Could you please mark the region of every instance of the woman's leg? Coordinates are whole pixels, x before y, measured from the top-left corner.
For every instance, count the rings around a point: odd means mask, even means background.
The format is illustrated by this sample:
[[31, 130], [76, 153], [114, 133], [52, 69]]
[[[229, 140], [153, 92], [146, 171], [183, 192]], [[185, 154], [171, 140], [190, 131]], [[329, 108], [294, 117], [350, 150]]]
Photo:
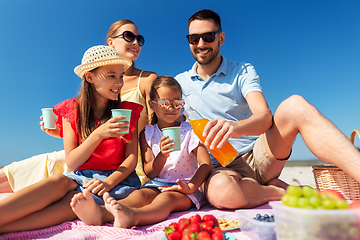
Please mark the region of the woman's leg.
[[[96, 204], [92, 196], [91, 192], [84, 188], [84, 191], [75, 195], [71, 200], [70, 206], [79, 219], [83, 221], [86, 225], [99, 225], [110, 222], [114, 221], [114, 216], [103, 207]], [[153, 200], [160, 192], [160, 191], [154, 188], [142, 188], [144, 189], [135, 190], [127, 197], [124, 199], [118, 201], [126, 206], [133, 207], [141, 207], [145, 205], [150, 204]]]
[[108, 193], [104, 193], [105, 207], [114, 217], [114, 227], [129, 228], [133, 226], [140, 226], [152, 224], [157, 223], [164, 220], [169, 216], [171, 212], [178, 211], [184, 211], [189, 209], [195, 205], [192, 202], [189, 197], [179, 192], [171, 191], [158, 194], [154, 200], [149, 204], [140, 208], [131, 208], [121, 204], [111, 197], [110, 197]]
[[19, 219], [10, 223], [0, 227], [0, 234], [12, 232], [31, 230], [39, 229], [53, 226], [69, 221], [76, 219], [76, 215], [72, 210], [70, 206], [70, 201], [73, 196], [79, 192], [75, 191], [70, 191], [63, 197], [58, 201], [48, 206]]
[[4, 168], [1, 168], [0, 171], [0, 193], [12, 193], [13, 191], [8, 181], [8, 179], [4, 171]]
[[56, 174], [52, 176], [39, 182], [29, 186], [14, 193], [4, 199], [0, 201], [0, 226], [2, 226], [9, 223], [20, 219], [32, 213], [39, 211], [46, 207], [63, 198], [69, 191], [74, 190], [78, 186], [76, 182], [62, 174]]

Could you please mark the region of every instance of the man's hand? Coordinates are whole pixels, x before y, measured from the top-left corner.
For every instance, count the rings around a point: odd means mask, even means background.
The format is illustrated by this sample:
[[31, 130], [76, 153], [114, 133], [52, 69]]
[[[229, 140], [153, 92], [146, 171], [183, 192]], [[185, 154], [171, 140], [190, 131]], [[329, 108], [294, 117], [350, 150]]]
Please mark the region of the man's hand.
[[223, 119], [217, 118], [216, 119], [209, 121], [205, 127], [203, 132], [203, 136], [206, 136], [205, 143], [204, 143], [207, 147], [211, 142], [210, 149], [215, 149], [216, 147], [220, 148], [223, 147], [226, 142], [232, 135], [234, 131], [234, 124]]

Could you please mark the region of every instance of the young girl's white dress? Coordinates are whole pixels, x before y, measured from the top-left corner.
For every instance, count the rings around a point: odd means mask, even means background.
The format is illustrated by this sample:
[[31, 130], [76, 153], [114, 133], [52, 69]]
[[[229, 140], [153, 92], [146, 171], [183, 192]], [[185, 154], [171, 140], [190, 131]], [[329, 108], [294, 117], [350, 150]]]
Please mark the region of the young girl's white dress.
[[[187, 122], [181, 122], [180, 126], [181, 130], [181, 150], [171, 152], [166, 162], [158, 176], [153, 179], [157, 180], [170, 183], [176, 183], [176, 180], [179, 179], [187, 183], [189, 182], [196, 172], [198, 168], [198, 163], [195, 155], [192, 151], [198, 146], [200, 141], [193, 131], [191, 125]], [[147, 143], [152, 149], [153, 154], [156, 156], [160, 153], [160, 140], [163, 135], [162, 131], [159, 129], [157, 124], [153, 125], [147, 125], [145, 128], [145, 138]]]
[[[200, 141], [198, 137], [194, 133], [191, 126], [188, 122], [181, 122], [180, 126], [181, 130], [181, 151], [172, 151], [158, 176], [151, 180], [147, 180], [142, 187], [152, 187], [157, 188], [160, 186], [166, 186], [177, 185], [176, 180], [179, 179], [186, 183], [188, 183], [197, 171], [198, 167], [198, 163], [194, 153], [192, 151], [199, 145]], [[163, 135], [157, 124], [155, 125], [147, 125], [145, 128], [145, 138], [147, 143], [152, 149], [154, 156], [157, 156], [160, 152], [160, 140]], [[196, 209], [199, 210], [204, 201], [204, 195], [197, 189], [194, 193], [187, 195], [194, 204]], [[194, 208], [189, 210], [195, 210]]]

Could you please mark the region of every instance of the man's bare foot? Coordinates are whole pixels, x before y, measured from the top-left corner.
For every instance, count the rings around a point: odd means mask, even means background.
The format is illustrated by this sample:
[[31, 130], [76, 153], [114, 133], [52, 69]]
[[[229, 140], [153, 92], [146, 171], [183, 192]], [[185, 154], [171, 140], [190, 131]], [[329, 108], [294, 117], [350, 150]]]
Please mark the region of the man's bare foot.
[[114, 217], [114, 227], [123, 228], [129, 228], [136, 225], [135, 218], [135, 214], [134, 210], [126, 206], [121, 204], [114, 199], [114, 198], [110, 196], [108, 192], [104, 193], [103, 198], [105, 203], [105, 207]]
[[267, 183], [267, 185], [271, 185], [276, 186], [282, 188], [286, 190], [286, 189], [288, 185], [287, 183], [277, 178], [275, 178], [271, 180]]
[[91, 193], [88, 189], [84, 189], [83, 192], [77, 194], [73, 196], [71, 200], [70, 205], [71, 206], [73, 211], [77, 216], [80, 220], [81, 220], [87, 225], [101, 225], [102, 223], [102, 216], [100, 208], [100, 206], [96, 204], [96, 203], [93, 198]]

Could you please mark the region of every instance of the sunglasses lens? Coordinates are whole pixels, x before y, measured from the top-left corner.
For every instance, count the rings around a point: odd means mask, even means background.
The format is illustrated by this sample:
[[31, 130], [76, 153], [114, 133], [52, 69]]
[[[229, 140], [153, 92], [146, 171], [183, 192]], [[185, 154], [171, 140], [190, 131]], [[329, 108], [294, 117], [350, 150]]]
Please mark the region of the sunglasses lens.
[[197, 44], [199, 42], [200, 36], [201, 35], [195, 34], [193, 35], [187, 35], [188, 42], [191, 44]]
[[145, 41], [143, 36], [141, 35], [139, 35], [136, 37], [138, 42], [139, 46], [143, 46]]
[[174, 100], [173, 103], [174, 108], [179, 109], [181, 109], [184, 105], [184, 100], [180, 99], [181, 100]]
[[215, 33], [213, 32], [209, 32], [211, 33], [206, 33], [202, 34], [202, 38], [205, 42], [210, 43], [214, 41], [215, 39]]
[[132, 32], [128, 31], [124, 31], [123, 34], [123, 38], [128, 42], [132, 42], [135, 38], [136, 37]]

